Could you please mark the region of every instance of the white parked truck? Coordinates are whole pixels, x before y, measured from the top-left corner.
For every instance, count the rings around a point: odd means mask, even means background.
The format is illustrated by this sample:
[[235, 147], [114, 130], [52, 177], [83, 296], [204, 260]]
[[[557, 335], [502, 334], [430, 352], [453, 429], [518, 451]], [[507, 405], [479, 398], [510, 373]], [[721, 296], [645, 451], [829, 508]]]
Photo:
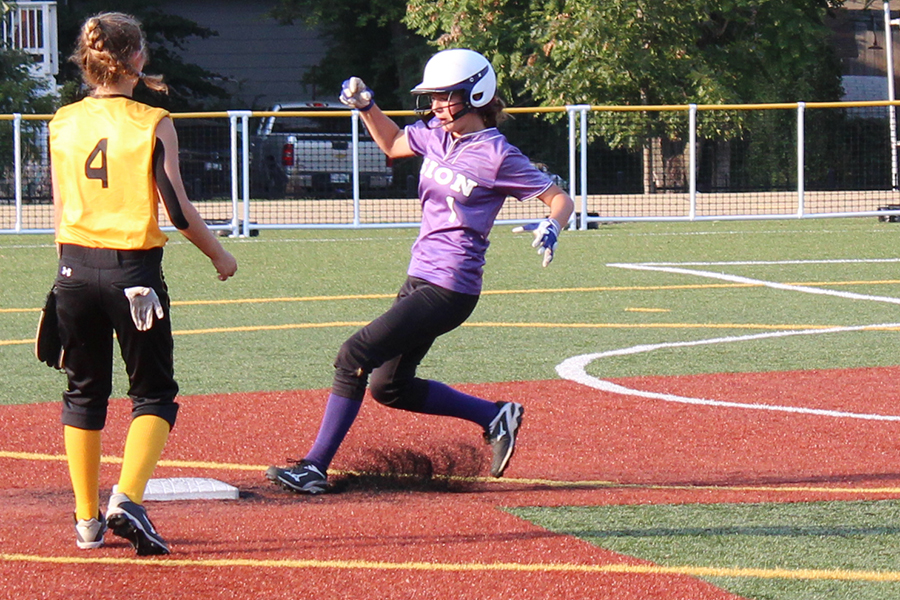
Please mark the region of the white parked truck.
[[[253, 196], [273, 198], [290, 197], [348, 197], [352, 195], [353, 150], [351, 110], [338, 102], [309, 101], [277, 104], [268, 112], [281, 113], [263, 117], [251, 139], [251, 192]], [[371, 190], [384, 190], [393, 184], [393, 171], [391, 163], [371, 138], [360, 120], [359, 129], [358, 158], [361, 194]]]

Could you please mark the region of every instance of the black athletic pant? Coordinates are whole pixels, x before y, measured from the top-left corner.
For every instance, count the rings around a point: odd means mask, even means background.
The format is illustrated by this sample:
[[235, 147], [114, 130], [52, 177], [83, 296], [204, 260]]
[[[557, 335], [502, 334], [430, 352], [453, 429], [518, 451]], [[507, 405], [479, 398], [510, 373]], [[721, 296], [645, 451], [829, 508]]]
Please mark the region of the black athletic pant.
[[[58, 318], [63, 349], [63, 366], [68, 378], [68, 387], [63, 396], [62, 423], [82, 429], [99, 430], [105, 425], [109, 397], [112, 391], [113, 355], [113, 332], [117, 338], [130, 383], [128, 393], [133, 403], [132, 417], [149, 414], [161, 417], [173, 427], [178, 407], [174, 400], [179, 388], [174, 379], [172, 334], [169, 316], [169, 299], [161, 268], [163, 249], [118, 251], [63, 244], [56, 281]], [[130, 315], [130, 305], [123, 289], [133, 286], [151, 287], [155, 290], [166, 313], [164, 319], [154, 319], [153, 327], [146, 331], [138, 331]]]
[[395, 408], [417, 411], [424, 401], [428, 386], [427, 381], [415, 377], [417, 368], [437, 337], [458, 327], [469, 317], [478, 302], [479, 296], [455, 292], [429, 283], [419, 278], [408, 277], [390, 309], [360, 330], [342, 345], [335, 362], [336, 370], [332, 392], [347, 398], [362, 400], [370, 373], [372, 378], [369, 387], [373, 397], [379, 402]]

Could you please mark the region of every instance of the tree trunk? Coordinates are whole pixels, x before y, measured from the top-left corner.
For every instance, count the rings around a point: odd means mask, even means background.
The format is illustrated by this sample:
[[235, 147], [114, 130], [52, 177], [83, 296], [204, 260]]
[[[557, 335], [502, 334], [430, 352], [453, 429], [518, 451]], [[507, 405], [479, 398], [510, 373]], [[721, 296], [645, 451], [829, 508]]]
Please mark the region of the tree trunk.
[[689, 161], [688, 146], [683, 140], [669, 140], [664, 138], [652, 137], [643, 145], [643, 181], [644, 193], [677, 192], [684, 192], [687, 188]]

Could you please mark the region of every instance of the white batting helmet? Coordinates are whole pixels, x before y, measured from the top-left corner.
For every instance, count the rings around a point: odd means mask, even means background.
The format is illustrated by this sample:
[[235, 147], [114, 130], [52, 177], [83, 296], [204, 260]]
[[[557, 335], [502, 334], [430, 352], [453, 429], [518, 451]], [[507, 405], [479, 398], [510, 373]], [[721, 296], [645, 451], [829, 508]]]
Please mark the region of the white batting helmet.
[[480, 53], [467, 49], [447, 49], [437, 53], [426, 63], [422, 82], [410, 91], [414, 94], [427, 94], [440, 92], [465, 91], [464, 101], [472, 107], [477, 108], [487, 105], [496, 95], [496, 75], [489, 61]]

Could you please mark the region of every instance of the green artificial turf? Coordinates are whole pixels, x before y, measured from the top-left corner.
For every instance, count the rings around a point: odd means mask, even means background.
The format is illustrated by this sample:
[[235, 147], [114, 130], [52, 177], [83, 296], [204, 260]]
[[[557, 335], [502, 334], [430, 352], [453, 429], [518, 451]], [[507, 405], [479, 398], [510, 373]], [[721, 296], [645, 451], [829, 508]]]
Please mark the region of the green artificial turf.
[[[867, 325], [900, 322], [900, 306], [895, 303], [745, 286], [699, 275], [625, 269], [616, 263], [675, 262], [681, 267], [774, 282], [800, 284], [856, 294], [900, 299], [900, 262], [894, 262], [900, 225], [871, 219], [791, 221], [609, 224], [594, 230], [563, 233], [555, 262], [543, 269], [527, 234], [513, 234], [510, 226], [496, 226], [485, 270], [485, 293], [467, 325], [440, 338], [421, 366], [421, 374], [453, 384], [557, 378], [555, 367], [568, 357], [643, 345], [748, 335], [787, 328]], [[207, 259], [175, 232], [167, 248], [164, 267], [173, 302], [172, 320], [176, 335], [176, 374], [184, 394], [329, 387], [333, 360], [339, 346], [357, 327], [384, 312], [403, 280], [415, 230], [398, 230], [262, 231], [257, 238], [222, 240], [240, 262], [237, 277], [220, 283]], [[897, 331], [864, 331], [657, 350], [599, 360], [586, 366], [590, 375], [608, 377], [897, 365]], [[58, 400], [65, 378], [34, 360], [30, 343], [43, 299], [54, 278], [56, 259], [50, 236], [0, 235], [0, 357], [5, 371], [0, 383], [0, 404]], [[125, 394], [121, 369], [117, 370], [116, 395]], [[719, 263], [738, 261], [745, 264], [685, 265], [692, 262]], [[870, 262], [819, 262], [829, 260]]]
[[[900, 597], [900, 505], [900, 500], [876, 501], [743, 504], [695, 504], [562, 507], [531, 507], [508, 509], [510, 513], [554, 532], [571, 536], [620, 554], [636, 557], [663, 566], [690, 569], [700, 566], [722, 571], [722, 576], [703, 577], [709, 582], [740, 596], [756, 600], [886, 600]], [[889, 576], [895, 581], [875, 581], [879, 575]], [[795, 576], [801, 570], [812, 570], [810, 574]]]

